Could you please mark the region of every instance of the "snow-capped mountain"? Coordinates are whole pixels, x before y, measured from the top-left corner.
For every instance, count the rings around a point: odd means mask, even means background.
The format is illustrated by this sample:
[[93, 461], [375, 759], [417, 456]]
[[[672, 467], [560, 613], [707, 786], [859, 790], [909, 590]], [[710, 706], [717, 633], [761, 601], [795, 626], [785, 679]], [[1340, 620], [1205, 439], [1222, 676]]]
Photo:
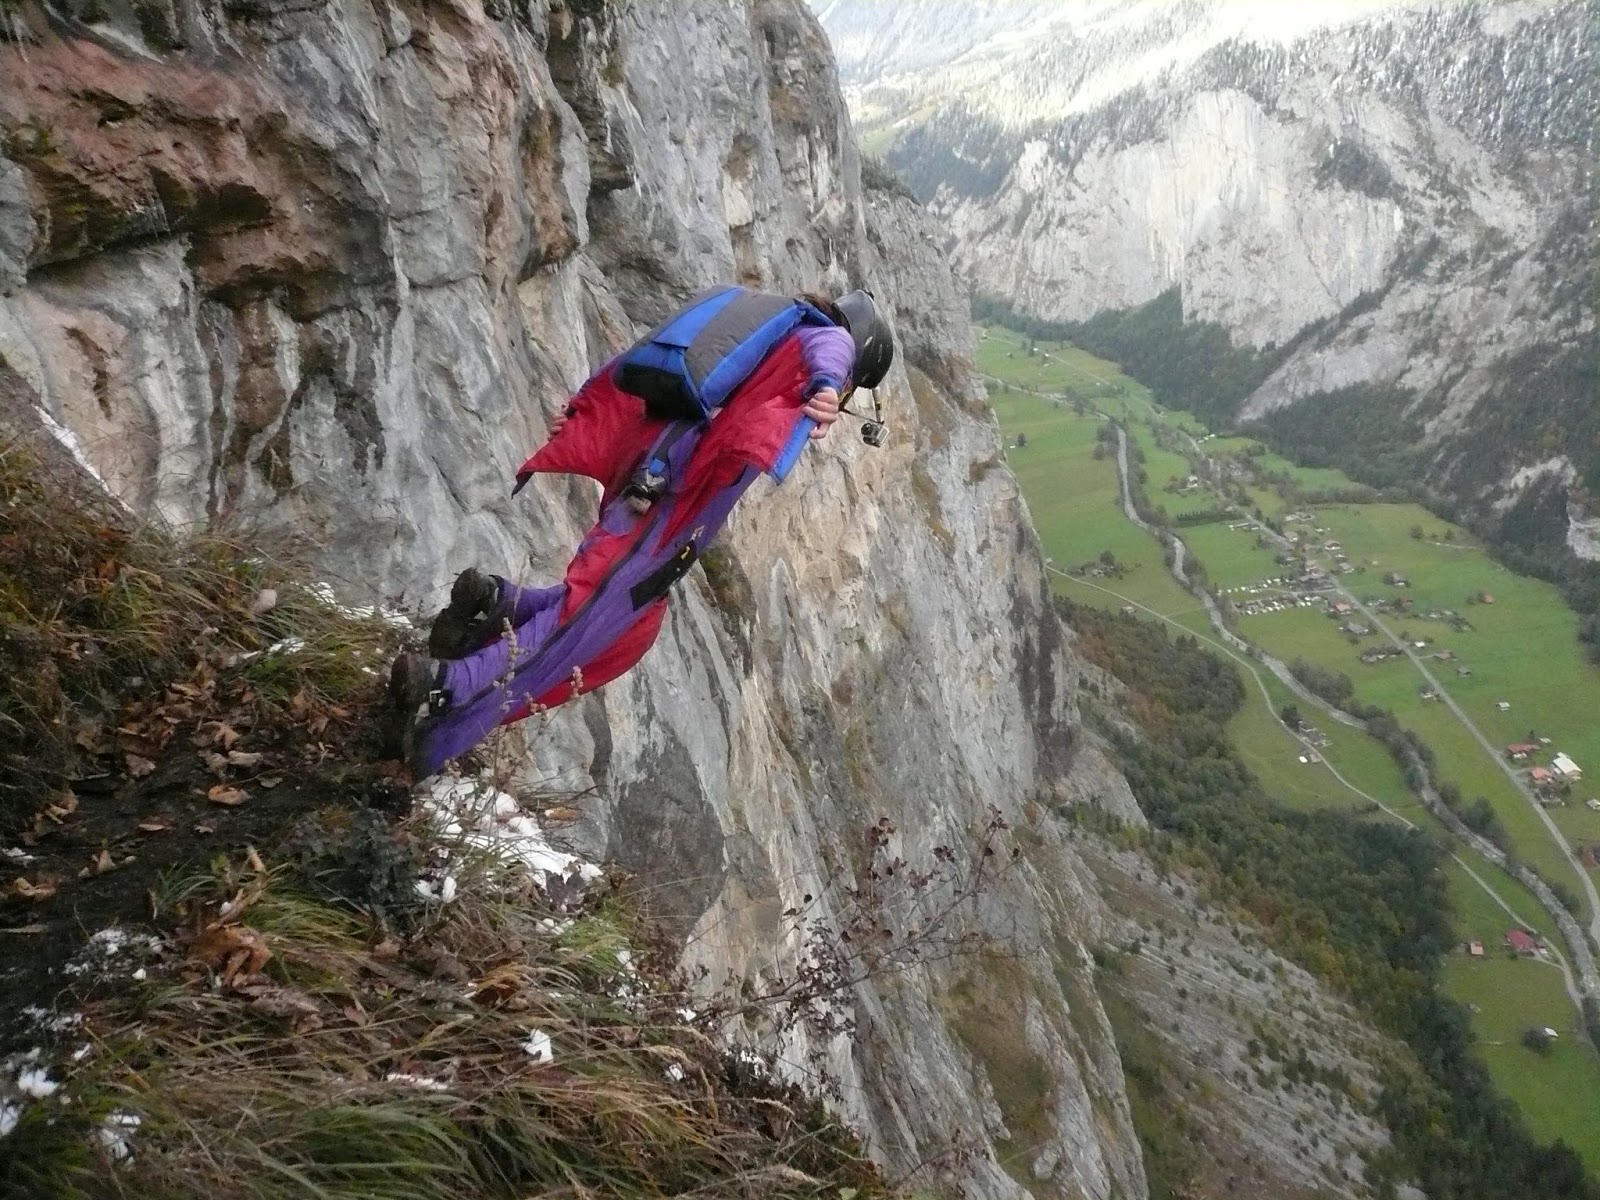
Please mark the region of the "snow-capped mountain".
[[1490, 529], [1520, 514], [1582, 558], [1600, 558], [1592, 515], [1600, 489], [1591, 213], [1596, 152], [1592, 8], [1582, 1], [1495, 4], [1363, 0], [1321, 5], [1218, 0], [1039, 3], [836, 0], [817, 6], [832, 39], [865, 147], [881, 154], [933, 207], [974, 290], [1036, 318], [1067, 322], [1141, 305], [1177, 287], [1185, 319], [1220, 323], [1235, 343], [1272, 355], [1274, 368], [1237, 409], [1245, 420], [1349, 388], [1385, 389], [1426, 434], [1428, 481]]

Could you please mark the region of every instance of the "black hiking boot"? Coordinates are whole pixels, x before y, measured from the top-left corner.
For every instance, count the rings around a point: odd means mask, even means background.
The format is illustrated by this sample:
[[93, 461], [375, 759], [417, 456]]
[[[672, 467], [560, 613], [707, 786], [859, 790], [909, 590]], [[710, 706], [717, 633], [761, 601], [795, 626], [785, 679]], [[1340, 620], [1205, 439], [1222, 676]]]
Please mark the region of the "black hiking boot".
[[442, 664], [436, 659], [404, 651], [395, 659], [390, 672], [383, 738], [386, 757], [403, 758], [408, 764], [413, 762], [413, 739], [418, 726], [448, 708], [448, 696], [441, 688]]
[[428, 647], [430, 656], [445, 660], [462, 658], [479, 648], [488, 638], [492, 624], [499, 622], [500, 583], [497, 578], [474, 567], [469, 567], [458, 575], [452, 586], [449, 604], [436, 615], [430, 630]]

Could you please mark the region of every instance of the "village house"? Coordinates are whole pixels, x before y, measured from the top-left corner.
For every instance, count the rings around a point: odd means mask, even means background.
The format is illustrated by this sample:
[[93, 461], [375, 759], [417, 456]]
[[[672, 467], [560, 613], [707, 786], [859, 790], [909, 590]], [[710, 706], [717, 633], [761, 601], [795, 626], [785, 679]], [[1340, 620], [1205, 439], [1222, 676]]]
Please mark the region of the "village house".
[[1350, 602], [1343, 600], [1337, 600], [1332, 603], [1330, 610], [1334, 616], [1347, 616], [1354, 611], [1353, 606]]
[[1534, 955], [1541, 947], [1541, 943], [1537, 938], [1520, 929], [1512, 929], [1506, 933], [1504, 941], [1507, 948], [1518, 954], [1527, 955]]
[[1506, 754], [1514, 761], [1520, 761], [1537, 752], [1539, 748], [1535, 743], [1513, 743], [1506, 747]]
[[1503, 700], [1501, 700], [1496, 702], [1497, 709], [1502, 712], [1510, 711], [1511, 707], [1510, 702]]
[[1582, 776], [1581, 768], [1566, 753], [1559, 753], [1552, 759], [1551, 766], [1552, 771], [1564, 781], [1572, 782], [1579, 780]]
[[1483, 942], [1474, 940], [1468, 943], [1467, 948], [1468, 952], [1471, 957], [1480, 958], [1484, 957], [1485, 953]]
[[1548, 786], [1554, 783], [1555, 777], [1548, 768], [1535, 766], [1530, 772], [1530, 779], [1535, 786], [1542, 787]]
[[1492, 593], [1486, 592], [1481, 592], [1478, 598], [1480, 603], [1487, 605], [1493, 605], [1495, 602], [1495, 598]]

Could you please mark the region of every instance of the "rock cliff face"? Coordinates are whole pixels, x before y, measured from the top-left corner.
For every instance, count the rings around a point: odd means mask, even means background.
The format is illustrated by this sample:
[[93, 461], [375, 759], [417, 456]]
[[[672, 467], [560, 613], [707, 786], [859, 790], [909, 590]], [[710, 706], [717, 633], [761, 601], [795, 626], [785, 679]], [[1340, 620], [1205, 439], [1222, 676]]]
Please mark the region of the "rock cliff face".
[[[1384, 388], [1428, 429], [1431, 481], [1489, 523], [1523, 502], [1582, 558], [1594, 556], [1591, 520], [1600, 480], [1595, 404], [1592, 222], [1595, 93], [1591, 14], [1584, 4], [1371, 3], [1266, 9], [1225, 3], [1050, 6], [872, 4], [835, 0], [823, 18], [840, 45], [853, 106], [889, 159], [950, 223], [952, 256], [977, 290], [1046, 320], [1078, 320], [1180, 288], [1185, 319], [1220, 323], [1236, 343], [1277, 354], [1277, 366], [1239, 411], [1246, 419], [1359, 384]], [[967, 31], [934, 60], [916, 30], [937, 8], [946, 24]]]
[[[12, 7], [1, 53], [0, 412], [9, 426], [53, 433], [138, 514], [299, 540], [348, 599], [437, 603], [453, 572], [472, 562], [529, 580], [555, 578], [594, 507], [588, 487], [549, 480], [512, 502], [508, 479], [572, 387], [609, 353], [695, 288], [730, 277], [779, 289], [866, 282], [891, 301], [907, 353], [881, 393], [894, 441], [874, 452], [844, 427], [812, 451], [788, 485], [754, 489], [715, 560], [686, 580], [663, 638], [634, 675], [522, 729], [503, 749], [527, 783], [594, 788], [578, 840], [646, 877], [712, 986], [734, 977], [771, 990], [809, 956], [804, 909], [821, 925], [847, 918], [853, 889], [876, 890], [900, 940], [933, 922], [948, 953], [852, 987], [834, 1005], [852, 1033], [788, 1030], [773, 1044], [797, 1078], [822, 1067], [888, 1167], [958, 1182], [975, 1195], [1112, 1198], [1147, 1194], [1116, 1052], [1085, 952], [1110, 921], [1090, 874], [1055, 826], [1059, 806], [1092, 802], [1139, 821], [1128, 787], [1076, 725], [1069, 634], [1053, 616], [1029, 521], [970, 369], [965, 307], [917, 206], [861, 189], [855, 150], [822, 31], [799, 3], [540, 3], [527, 0], [145, 0], [93, 5], [57, 0]], [[975, 854], [995, 813], [1000, 863], [1015, 841], [1029, 849], [940, 926], [950, 886], [914, 887], [888, 866]], [[1020, 1098], [1007, 1068], [1025, 1047], [1033, 1090]]]

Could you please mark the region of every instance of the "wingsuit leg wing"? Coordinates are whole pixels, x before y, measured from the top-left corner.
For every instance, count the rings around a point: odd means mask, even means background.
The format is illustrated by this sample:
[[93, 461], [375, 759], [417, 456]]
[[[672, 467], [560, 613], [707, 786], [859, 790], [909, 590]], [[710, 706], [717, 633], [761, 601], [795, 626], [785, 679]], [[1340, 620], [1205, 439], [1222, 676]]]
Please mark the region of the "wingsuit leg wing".
[[[559, 617], [544, 609], [512, 637], [502, 638], [469, 657], [445, 663], [440, 685], [449, 698], [448, 708], [419, 729], [413, 741], [413, 767], [420, 775], [433, 774], [450, 759], [471, 749], [499, 725], [552, 698], [569, 699], [574, 668], [583, 672], [585, 690], [632, 667], [652, 644], [663, 620], [667, 590], [689, 569], [725, 522], [741, 495], [760, 474], [754, 467], [746, 467], [700, 508], [687, 529], [673, 498], [659, 504], [628, 533], [593, 535], [569, 568], [567, 604]], [[599, 670], [592, 683], [584, 666]], [[662, 535], [677, 528], [676, 537]]]

